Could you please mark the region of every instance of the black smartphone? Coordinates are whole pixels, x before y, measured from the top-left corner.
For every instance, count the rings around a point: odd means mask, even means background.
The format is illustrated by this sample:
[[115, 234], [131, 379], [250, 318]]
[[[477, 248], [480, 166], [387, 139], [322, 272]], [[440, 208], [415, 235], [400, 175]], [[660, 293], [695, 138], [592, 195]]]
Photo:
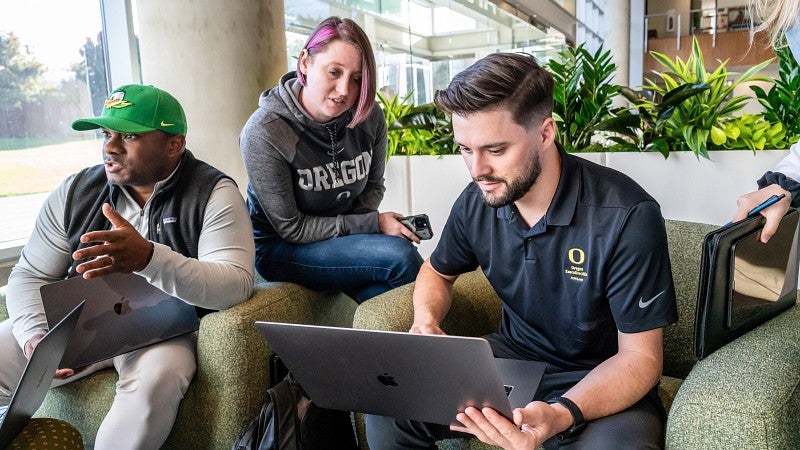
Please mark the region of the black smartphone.
[[432, 239], [433, 233], [430, 224], [427, 214], [419, 214], [399, 218], [398, 220], [422, 240]]

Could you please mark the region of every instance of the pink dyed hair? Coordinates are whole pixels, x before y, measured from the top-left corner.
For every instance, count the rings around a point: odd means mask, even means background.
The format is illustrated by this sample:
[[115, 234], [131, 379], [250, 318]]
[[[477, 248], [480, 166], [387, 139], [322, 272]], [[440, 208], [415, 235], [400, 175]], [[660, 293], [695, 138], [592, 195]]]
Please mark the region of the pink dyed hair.
[[[367, 118], [375, 105], [376, 87], [376, 64], [370, 41], [361, 27], [350, 19], [344, 19], [334, 16], [322, 21], [311, 34], [303, 47], [308, 52], [309, 58], [324, 50], [328, 44], [335, 40], [341, 40], [353, 46], [362, 54], [362, 72], [360, 92], [353, 118], [347, 126], [352, 129]], [[302, 85], [306, 86], [306, 79], [300, 69], [300, 60], [298, 59], [296, 71], [298, 79]]]

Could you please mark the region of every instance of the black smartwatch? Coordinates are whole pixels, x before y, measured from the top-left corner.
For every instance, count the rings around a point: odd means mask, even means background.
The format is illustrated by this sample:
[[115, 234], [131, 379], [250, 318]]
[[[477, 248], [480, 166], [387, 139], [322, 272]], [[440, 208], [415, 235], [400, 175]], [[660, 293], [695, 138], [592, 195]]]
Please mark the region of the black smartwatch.
[[557, 439], [562, 440], [577, 435], [583, 431], [586, 425], [583, 415], [579, 407], [570, 399], [562, 396], [557, 397], [547, 401], [548, 404], [558, 403], [565, 407], [570, 413], [573, 419], [573, 424], [565, 430], [557, 434]]

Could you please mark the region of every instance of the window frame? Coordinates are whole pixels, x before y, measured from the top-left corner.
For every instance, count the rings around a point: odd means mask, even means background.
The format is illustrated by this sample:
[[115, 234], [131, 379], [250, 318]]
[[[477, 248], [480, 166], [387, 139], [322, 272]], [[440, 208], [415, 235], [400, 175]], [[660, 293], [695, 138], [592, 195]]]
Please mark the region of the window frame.
[[[141, 73], [137, 39], [134, 28], [134, 17], [132, 0], [98, 0], [100, 7], [102, 30], [104, 37], [106, 64], [109, 85], [106, 90], [111, 91], [113, 86], [135, 83], [141, 83]], [[4, 286], [7, 282], [9, 272], [19, 259], [21, 251], [28, 239], [24, 238], [4, 242], [0, 242], [0, 286]]]

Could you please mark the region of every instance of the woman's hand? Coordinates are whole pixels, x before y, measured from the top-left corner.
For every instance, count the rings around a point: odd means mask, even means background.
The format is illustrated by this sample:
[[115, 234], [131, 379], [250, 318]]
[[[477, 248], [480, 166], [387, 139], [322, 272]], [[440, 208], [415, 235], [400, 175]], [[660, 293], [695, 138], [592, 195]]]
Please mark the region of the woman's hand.
[[790, 207], [792, 199], [791, 193], [785, 190], [776, 184], [772, 184], [756, 191], [740, 196], [737, 200], [737, 210], [732, 220], [733, 222], [746, 218], [749, 211], [751, 210], [773, 195], [785, 194], [784, 198], [760, 212], [767, 219], [765, 224], [761, 233], [761, 242], [765, 243], [774, 235], [778, 228], [782, 217]]
[[402, 224], [398, 219], [404, 216], [394, 212], [384, 212], [379, 214], [378, 218], [379, 222], [379, 228], [382, 234], [403, 237], [417, 244], [420, 244], [420, 239], [409, 229]]

